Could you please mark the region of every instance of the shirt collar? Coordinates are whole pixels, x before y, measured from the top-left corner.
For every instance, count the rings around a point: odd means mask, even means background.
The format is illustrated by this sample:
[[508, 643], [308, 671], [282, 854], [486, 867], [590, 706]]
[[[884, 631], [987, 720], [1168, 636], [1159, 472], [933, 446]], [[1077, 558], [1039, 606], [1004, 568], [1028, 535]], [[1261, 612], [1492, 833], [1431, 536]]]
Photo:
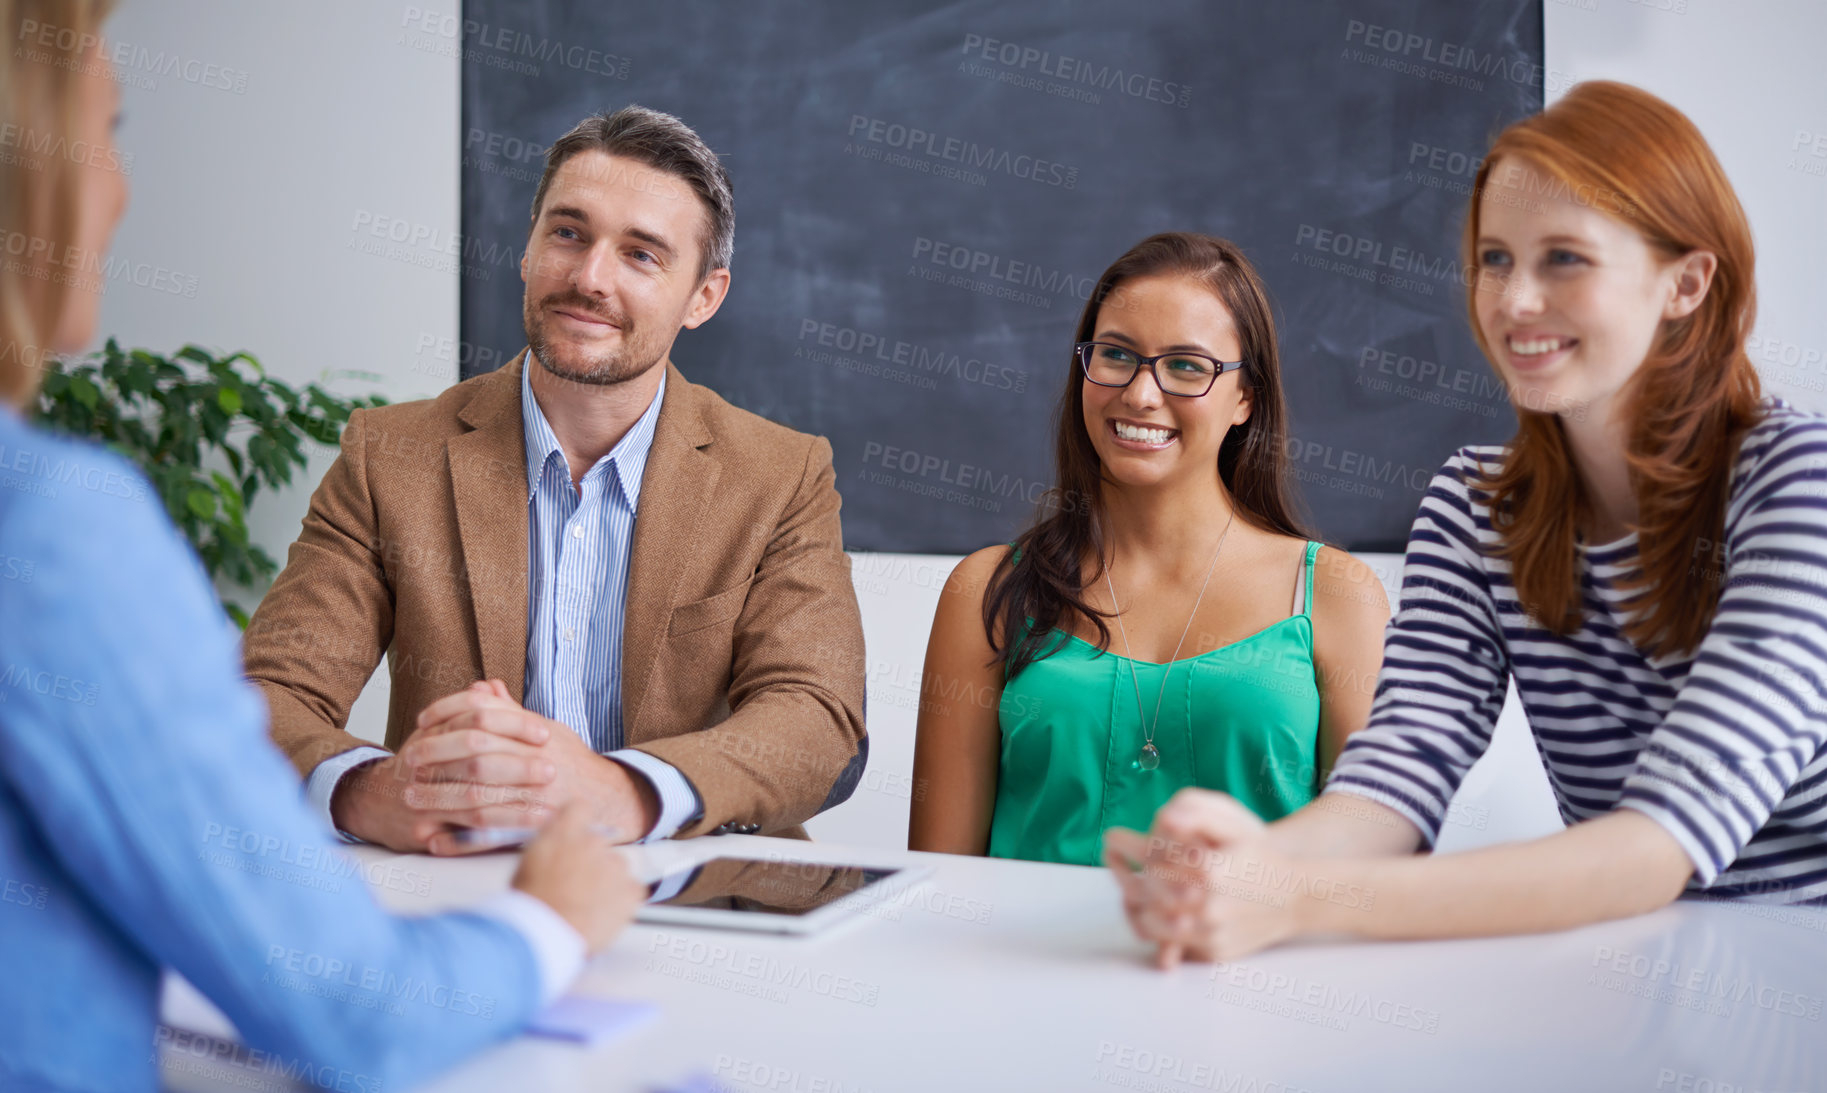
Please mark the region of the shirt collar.
[[[662, 363], [661, 381], [649, 406], [618, 443], [597, 463], [609, 462], [620, 483], [631, 510], [637, 510], [641, 482], [656, 430], [657, 420], [666, 391], [667, 379]], [[522, 367], [521, 404], [530, 502], [536, 493], [545, 468], [555, 454], [564, 465], [564, 452], [532, 392], [530, 381], [531, 368], [540, 366], [528, 349]]]

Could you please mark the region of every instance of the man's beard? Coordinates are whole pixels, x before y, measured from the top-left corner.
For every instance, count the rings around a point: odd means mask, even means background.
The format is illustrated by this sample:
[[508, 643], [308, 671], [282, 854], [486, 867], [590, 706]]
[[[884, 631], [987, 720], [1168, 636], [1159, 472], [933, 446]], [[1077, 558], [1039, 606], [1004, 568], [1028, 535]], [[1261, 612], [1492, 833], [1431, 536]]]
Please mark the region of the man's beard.
[[[529, 297], [523, 308], [523, 319], [531, 352], [545, 370], [557, 377], [579, 383], [607, 386], [623, 383], [646, 373], [659, 361], [661, 355], [635, 336], [627, 314], [607, 310], [576, 294], [561, 294], [547, 297], [535, 304]], [[547, 313], [550, 307], [560, 307], [614, 323], [622, 329], [622, 348], [572, 363], [559, 360], [546, 336]]]

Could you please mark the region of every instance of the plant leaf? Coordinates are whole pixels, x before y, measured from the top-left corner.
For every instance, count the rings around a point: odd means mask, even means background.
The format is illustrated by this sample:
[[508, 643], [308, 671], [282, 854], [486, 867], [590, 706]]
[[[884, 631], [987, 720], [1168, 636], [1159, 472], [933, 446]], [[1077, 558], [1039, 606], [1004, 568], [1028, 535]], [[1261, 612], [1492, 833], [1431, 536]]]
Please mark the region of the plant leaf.
[[70, 393], [78, 403], [91, 412], [95, 410], [100, 400], [100, 390], [86, 373], [86, 369], [70, 376]]

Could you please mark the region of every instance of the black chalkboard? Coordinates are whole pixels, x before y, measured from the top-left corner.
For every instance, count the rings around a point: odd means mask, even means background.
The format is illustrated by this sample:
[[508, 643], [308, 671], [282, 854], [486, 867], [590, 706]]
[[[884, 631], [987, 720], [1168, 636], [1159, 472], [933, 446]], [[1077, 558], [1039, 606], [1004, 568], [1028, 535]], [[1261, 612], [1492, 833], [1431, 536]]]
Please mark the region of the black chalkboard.
[[737, 234], [731, 296], [715, 320], [680, 337], [673, 356], [686, 375], [750, 410], [832, 440], [850, 548], [959, 553], [1008, 538], [1026, 522], [1051, 474], [1050, 415], [1066, 376], [1076, 315], [1097, 273], [1143, 235], [1177, 228], [1236, 240], [1259, 267], [1277, 303], [1292, 419], [1292, 463], [1319, 532], [1357, 550], [1400, 550], [1425, 483], [1455, 446], [1506, 439], [1515, 418], [1468, 331], [1458, 247], [1472, 172], [1498, 128], [1542, 107], [1540, 0], [1288, 2], [994, 0], [931, 6], [901, 0], [784, 2], [465, 0], [462, 361], [466, 377], [500, 364], [523, 345], [518, 260], [544, 147], [589, 112], [638, 103], [678, 114], [723, 156], [735, 182]]

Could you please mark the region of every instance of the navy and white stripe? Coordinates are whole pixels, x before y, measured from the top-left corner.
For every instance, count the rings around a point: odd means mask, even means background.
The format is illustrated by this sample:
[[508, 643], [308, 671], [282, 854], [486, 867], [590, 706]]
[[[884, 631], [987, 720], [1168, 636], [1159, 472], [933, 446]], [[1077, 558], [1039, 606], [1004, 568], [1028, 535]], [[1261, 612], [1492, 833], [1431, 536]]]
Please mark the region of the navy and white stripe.
[[1771, 399], [1764, 419], [1744, 436], [1733, 473], [1723, 545], [1701, 544], [1689, 573], [1695, 589], [1723, 580], [1718, 610], [1706, 639], [1693, 655], [1648, 659], [1623, 635], [1620, 579], [1635, 562], [1636, 536], [1581, 550], [1582, 625], [1564, 638], [1533, 623], [1520, 608], [1507, 562], [1495, 556], [1487, 493], [1467, 485], [1504, 458], [1502, 447], [1461, 448], [1432, 481], [1410, 536], [1399, 611], [1386, 632], [1385, 660], [1369, 725], [1351, 738], [1326, 786], [1395, 807], [1419, 827], [1431, 845], [1466, 770], [1486, 750], [1512, 676], [1566, 823], [1627, 807], [1653, 818], [1676, 838], [1696, 866], [1689, 891], [1786, 903], [1827, 903], [1827, 419]]
[[528, 633], [524, 706], [573, 728], [591, 748], [639, 771], [652, 783], [661, 802], [660, 818], [649, 838], [665, 838], [698, 815], [702, 805], [692, 785], [675, 767], [649, 754], [624, 747], [621, 696], [623, 620], [632, 540], [642, 481], [666, 387], [664, 375], [650, 406], [607, 455], [595, 462], [574, 489], [567, 458], [532, 392], [529, 373], [538, 363], [527, 353], [521, 395], [528, 478]]

